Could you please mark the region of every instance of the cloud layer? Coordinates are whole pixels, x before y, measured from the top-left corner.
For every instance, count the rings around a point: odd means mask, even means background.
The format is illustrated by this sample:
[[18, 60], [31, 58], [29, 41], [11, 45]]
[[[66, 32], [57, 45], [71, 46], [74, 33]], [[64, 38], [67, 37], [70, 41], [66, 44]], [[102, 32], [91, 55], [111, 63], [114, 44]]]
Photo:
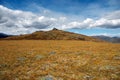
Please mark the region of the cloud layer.
[[[41, 29], [45, 30], [50, 29], [54, 27], [61, 29], [70, 29], [77, 28], [81, 29], [90, 28], [96, 28], [96, 27], [112, 29], [120, 28], [120, 11], [116, 11], [109, 13], [102, 17], [96, 20], [94, 19], [88, 18], [82, 21], [80, 20], [73, 20], [69, 17], [65, 16], [53, 17], [49, 16], [49, 13], [46, 17], [46, 14], [40, 13], [41, 14], [37, 14], [30, 12], [18, 10], [15, 10], [9, 9], [1, 5], [0, 6], [0, 32], [6, 32], [14, 34], [19, 34], [28, 33], [32, 32], [36, 30], [41, 30]], [[53, 12], [56, 16], [58, 14], [56, 14]], [[43, 10], [46, 11], [48, 10]]]

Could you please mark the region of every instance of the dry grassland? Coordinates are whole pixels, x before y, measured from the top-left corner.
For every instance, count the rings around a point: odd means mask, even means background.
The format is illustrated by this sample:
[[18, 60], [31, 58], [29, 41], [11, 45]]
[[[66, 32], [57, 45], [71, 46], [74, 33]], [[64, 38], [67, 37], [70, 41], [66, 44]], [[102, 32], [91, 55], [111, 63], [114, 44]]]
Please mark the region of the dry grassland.
[[2, 40], [4, 41], [0, 41], [0, 80], [120, 80], [120, 44], [116, 44], [101, 42], [80, 41], [70, 40]]

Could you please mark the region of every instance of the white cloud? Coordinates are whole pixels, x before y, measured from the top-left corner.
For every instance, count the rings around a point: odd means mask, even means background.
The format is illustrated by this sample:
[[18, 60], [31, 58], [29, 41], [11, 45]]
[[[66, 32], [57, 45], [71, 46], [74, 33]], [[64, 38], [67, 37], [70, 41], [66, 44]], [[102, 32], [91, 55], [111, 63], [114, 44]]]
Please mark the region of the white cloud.
[[54, 18], [49, 18], [44, 16], [40, 16], [32, 13], [30, 12], [23, 11], [17, 10], [12, 10], [5, 7], [1, 5], [0, 6], [0, 30], [1, 32], [6, 30], [2, 30], [4, 29], [12, 31], [12, 33], [20, 34], [18, 33], [25, 31], [24, 34], [25, 32], [29, 32], [33, 31], [30, 29], [43, 29], [48, 28], [57, 20]]
[[85, 20], [80, 22], [76, 21], [71, 22], [66, 25], [62, 26], [67, 29], [67, 28], [71, 29], [69, 28], [93, 28], [98, 27], [112, 29], [120, 28], [120, 11], [117, 11], [107, 14], [107, 17], [106, 15], [101, 18], [97, 20], [96, 20], [89, 18], [85, 19]]
[[81, 28], [79, 29], [86, 28], [90, 28], [92, 26], [89, 26], [93, 23], [93, 19], [87, 18], [87, 19], [81, 22], [80, 21], [78, 22], [79, 21], [74, 21], [67, 24], [63, 26], [63, 29], [67, 29], [76, 28]]
[[96, 27], [107, 28], [114, 28], [112, 29], [116, 28], [120, 28], [120, 19], [115, 19], [111, 20], [103, 18], [100, 19], [96, 21], [94, 22], [96, 23], [91, 24], [92, 27]]
[[[63, 14], [61, 14], [61, 17], [60, 14], [59, 13], [55, 13], [51, 11], [47, 10], [46, 11], [43, 7], [43, 13], [37, 14], [30, 12], [23, 11], [19, 10], [15, 10], [9, 9], [1, 5], [0, 6], [0, 32], [1, 32], [5, 31], [4, 32], [17, 34], [28, 33], [32, 32], [36, 30], [45, 29], [43, 30], [48, 29], [50, 29], [54, 27], [58, 28], [59, 29], [68, 29], [77, 28], [81, 29], [86, 28], [92, 28], [97, 27], [113, 29], [116, 28], [120, 28], [120, 11], [118, 11], [112, 12], [107, 14], [107, 17], [106, 15], [102, 17], [101, 18], [96, 20], [89, 18], [86, 19], [82, 21], [78, 18], [76, 19], [78, 20], [73, 19], [73, 16], [72, 19], [70, 15], [69, 17], [67, 16], [63, 16]], [[60, 16], [56, 16], [57, 15], [58, 15]], [[54, 17], [53, 15], [54, 15], [55, 15]]]

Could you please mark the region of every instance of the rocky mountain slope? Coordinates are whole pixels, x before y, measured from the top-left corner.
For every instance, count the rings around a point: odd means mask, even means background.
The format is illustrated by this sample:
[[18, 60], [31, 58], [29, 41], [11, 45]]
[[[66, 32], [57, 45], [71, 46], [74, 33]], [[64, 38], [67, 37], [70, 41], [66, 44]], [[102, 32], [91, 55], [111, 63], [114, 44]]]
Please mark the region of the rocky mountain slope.
[[120, 43], [120, 37], [114, 37], [104, 36], [100, 35], [102, 36], [92, 36], [93, 38], [97, 38], [102, 40], [114, 43]]
[[31, 34], [27, 34], [23, 35], [15, 36], [4, 38], [7, 40], [75, 40], [90, 41], [94, 41], [98, 42], [99, 41], [103, 41], [92, 37], [90, 37], [85, 35], [79, 34], [74, 33], [61, 30], [59, 30], [55, 28], [51, 29], [53, 30], [47, 31], [37, 31]]

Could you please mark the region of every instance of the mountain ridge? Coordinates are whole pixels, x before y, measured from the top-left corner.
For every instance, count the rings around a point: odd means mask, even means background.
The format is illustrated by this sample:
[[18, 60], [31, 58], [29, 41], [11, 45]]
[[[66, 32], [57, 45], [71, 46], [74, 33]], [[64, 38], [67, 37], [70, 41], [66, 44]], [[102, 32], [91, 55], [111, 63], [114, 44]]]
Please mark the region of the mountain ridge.
[[9, 35], [4, 33], [0, 33], [0, 38], [4, 38], [12, 36], [13, 35]]
[[101, 35], [99, 36], [91, 36], [91, 37], [103, 40], [109, 42], [116, 43], [120, 43], [120, 37], [112, 37]]

